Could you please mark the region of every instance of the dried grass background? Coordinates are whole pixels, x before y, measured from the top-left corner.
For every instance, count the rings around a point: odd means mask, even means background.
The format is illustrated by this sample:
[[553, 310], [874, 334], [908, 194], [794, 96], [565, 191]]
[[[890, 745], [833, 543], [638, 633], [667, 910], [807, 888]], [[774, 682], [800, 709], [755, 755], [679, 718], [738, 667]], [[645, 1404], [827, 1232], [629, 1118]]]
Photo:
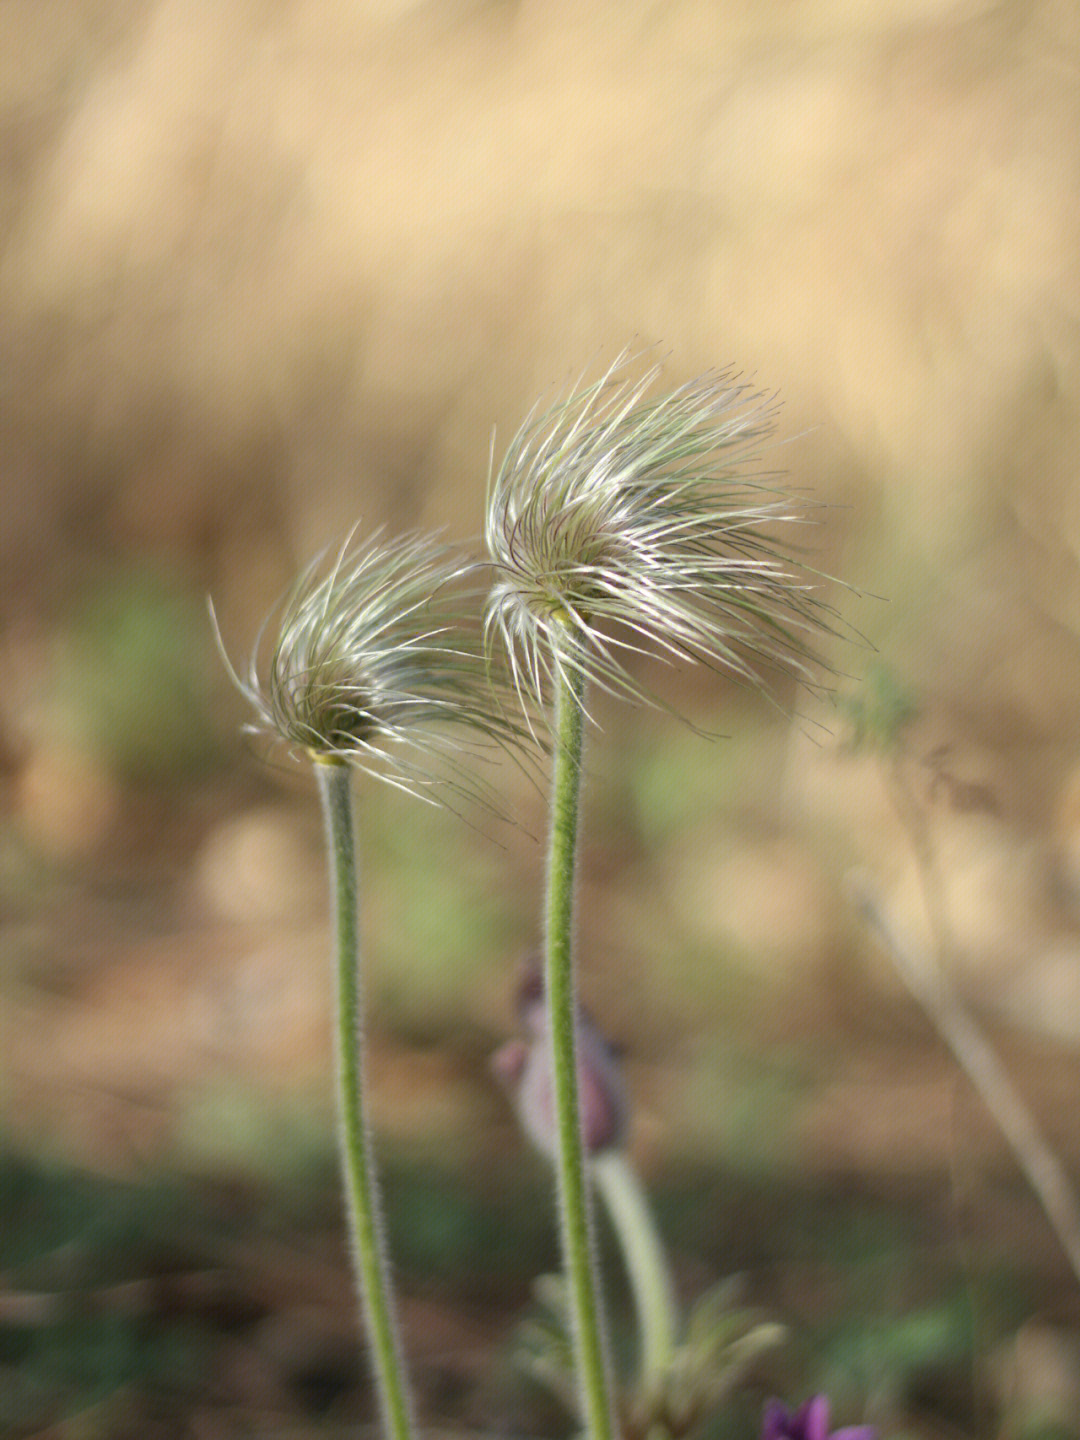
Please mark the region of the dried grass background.
[[[831, 658], [855, 679], [877, 660], [919, 699], [909, 767], [967, 1000], [1066, 1045], [1014, 1052], [1034, 1106], [1076, 1169], [1075, 1047], [1080, 1024], [1080, 11], [1067, 0], [9, 0], [0, 6], [0, 932], [10, 964], [0, 1001], [5, 1128], [19, 1144], [128, 1173], [177, 1150], [213, 1169], [235, 1140], [279, 1155], [274, 1102], [301, 1138], [326, 1080], [325, 906], [318, 834], [306, 790], [245, 761], [234, 739], [239, 708], [221, 683], [218, 769], [208, 781], [190, 755], [162, 780], [136, 785], [65, 731], [56, 643], [101, 575], [158, 574], [200, 606], [209, 590], [234, 655], [299, 566], [354, 525], [443, 527], [454, 540], [479, 534], [492, 428], [504, 444], [535, 400], [630, 345], [655, 346], [673, 384], [707, 368], [733, 366], [785, 400], [771, 463], [831, 505], [812, 541], [820, 564], [862, 592], [836, 601], [876, 650], [841, 649]], [[995, 1174], [1016, 1177], [1000, 1137], [898, 985], [844, 898], [841, 876], [855, 862], [874, 871], [900, 924], [926, 936], [925, 893], [878, 762], [844, 755], [835, 738], [735, 706], [727, 749], [669, 751], [660, 720], [612, 714], [591, 798], [581, 911], [586, 993], [627, 1050], [645, 1168], [746, 1149], [783, 1168], [883, 1175], [902, 1201], [911, 1175], [929, 1175], [930, 1213], [958, 1151], [980, 1242], [995, 1232]], [[483, 1057], [508, 1024], [514, 948], [530, 943], [540, 855], [524, 830], [498, 851], [430, 824], [402, 840], [375, 814], [370, 932], [375, 964], [377, 1124], [401, 1137], [481, 1135], [505, 1162], [517, 1143]], [[1027, 1192], [1001, 1230], [1059, 1290], [1072, 1284]], [[114, 669], [85, 681], [95, 704], [119, 686], [138, 627], [109, 635]], [[162, 745], [184, 745], [183, 687], [156, 707]], [[1080, 1370], [1068, 1360], [1067, 1404], [1080, 1408]], [[792, 1053], [812, 1057], [792, 1086], [782, 1067]], [[132, 684], [150, 693], [170, 677], [142, 669]]]
[[[540, 391], [637, 339], [669, 350], [675, 375], [732, 363], [786, 397], [784, 467], [845, 506], [841, 526], [879, 547], [904, 573], [933, 572], [950, 615], [1008, 596], [1072, 635], [1076, 619], [1080, 492], [1076, 483], [1080, 196], [1080, 23], [1070, 3], [627, 3], [211, 3], [207, 2], [6, 4], [0, 17], [2, 402], [0, 559], [7, 597], [39, 591], [50, 569], [100, 548], [205, 555], [214, 585], [266, 593], [258, 563], [276, 571], [357, 518], [445, 524], [462, 535], [476, 531], [492, 424], [505, 435]], [[882, 591], [871, 565], [882, 555], [860, 552], [855, 583]], [[1008, 649], [1011, 635], [986, 617], [966, 626]]]
[[[52, 741], [34, 690], [52, 620], [101, 566], [160, 566], [198, 597], [212, 590], [228, 642], [242, 647], [297, 565], [355, 523], [444, 527], [454, 539], [479, 532], [492, 425], [504, 442], [537, 396], [635, 343], [659, 347], [674, 382], [705, 367], [733, 365], [785, 398], [776, 464], [832, 505], [815, 540], [822, 565], [872, 597], [843, 602], [850, 619], [920, 695], [924, 754], [944, 744], [965, 780], [990, 792], [1004, 819], [947, 813], [941, 825], [957, 924], [1000, 973], [1034, 952], [1051, 953], [1043, 1019], [1080, 992], [1074, 917], [1037, 935], [1052, 846], [1055, 885], [1076, 881], [1080, 734], [1080, 15], [1067, 0], [900, 4], [810, 0], [426, 3], [41, 0], [0, 9], [0, 591], [6, 683], [0, 696], [5, 792], [37, 838], [90, 855], [117, 808], [108, 784]], [[871, 860], [899, 845], [871, 780], [796, 743], [786, 774], [809, 814], [860, 832]], [[722, 892], [747, 914], [775, 887], [767, 853], [759, 887], [704, 874], [687, 909], [708, 914]], [[780, 890], [817, 884], [793, 866]]]

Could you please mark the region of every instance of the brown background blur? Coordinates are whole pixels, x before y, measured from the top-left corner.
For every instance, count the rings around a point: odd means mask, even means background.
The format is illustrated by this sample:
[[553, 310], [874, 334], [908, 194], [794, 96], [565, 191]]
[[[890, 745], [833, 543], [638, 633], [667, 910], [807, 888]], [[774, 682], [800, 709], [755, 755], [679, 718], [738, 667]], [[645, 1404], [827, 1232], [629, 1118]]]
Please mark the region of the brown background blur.
[[[1031, 1061], [1036, 1100], [1063, 1145], [1076, 1143], [1072, 1044], [1080, 1035], [1080, 390], [1080, 14], [1069, 0], [765, 0], [431, 0], [33, 0], [0, 9], [0, 742], [6, 971], [2, 1007], [9, 1131], [19, 1144], [129, 1172], [159, 1155], [218, 1159], [261, 1112], [262, 1099], [222, 1109], [220, 1095], [325, 1086], [324, 904], [317, 818], [300, 768], [262, 766], [236, 737], [243, 714], [214, 654], [203, 604], [212, 593], [227, 648], [239, 657], [295, 569], [354, 525], [430, 526], [466, 542], [480, 532], [492, 427], [498, 448], [550, 386], [605, 367], [624, 346], [655, 347], [672, 385], [708, 367], [733, 368], [785, 399], [771, 462], [829, 506], [811, 540], [814, 561], [855, 588], [830, 597], [867, 643], [835, 647], [838, 692], [858, 694], [868, 671], [914, 700], [904, 763], [949, 918], [951, 962], [973, 1004], [1062, 1048]], [[767, 1054], [823, 1033], [816, 1079], [783, 1134], [796, 1163], [901, 1169], [948, 1164], [955, 1076], [843, 898], [844, 872], [868, 865], [911, 934], [929, 934], [911, 841], [879, 761], [848, 755], [842, 709], [794, 724], [754, 699], [691, 676], [670, 694], [733, 739], [714, 752], [659, 717], [604, 711], [581, 913], [586, 992], [623, 1043], [647, 1100], [636, 1135], [644, 1159], [732, 1145], [727, 1082], [710, 1078], [715, 1034], [742, 1027]], [[540, 852], [525, 828], [494, 847], [447, 817], [413, 819], [380, 798], [371, 846], [373, 1000], [384, 1009], [380, 1123], [444, 1140], [472, 1104], [505, 1145], [515, 1144], [498, 1097], [484, 1100], [484, 1052], [511, 1024], [512, 960], [533, 941]], [[1001, 1158], [993, 1128], [970, 1100], [964, 1124]], [[443, 925], [467, 889], [502, 897]]]

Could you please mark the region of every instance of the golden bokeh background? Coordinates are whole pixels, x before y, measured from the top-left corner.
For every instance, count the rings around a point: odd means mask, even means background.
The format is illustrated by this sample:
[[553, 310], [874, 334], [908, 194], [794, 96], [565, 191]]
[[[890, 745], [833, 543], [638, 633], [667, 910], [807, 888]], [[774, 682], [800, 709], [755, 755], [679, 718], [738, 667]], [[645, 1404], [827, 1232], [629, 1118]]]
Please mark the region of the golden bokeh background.
[[[318, 818], [301, 767], [264, 764], [235, 738], [244, 714], [215, 657], [204, 599], [211, 593], [228, 651], [239, 657], [297, 568], [352, 527], [430, 527], [468, 544], [479, 534], [489, 459], [539, 398], [631, 348], [663, 361], [666, 383], [721, 367], [784, 399], [769, 465], [828, 505], [808, 541], [814, 563], [847, 583], [829, 597], [860, 638], [831, 648], [836, 705], [784, 696], [780, 711], [707, 676], [671, 677], [670, 699], [731, 738], [713, 749], [663, 716], [600, 707], [583, 874], [581, 933], [585, 995], [623, 1045], [640, 1108], [633, 1144], [650, 1175], [685, 1162], [876, 1178], [886, 1188], [961, 1170], [977, 1193], [1011, 1172], [1007, 1148], [850, 904], [850, 870], [866, 870], [900, 932], [942, 952], [965, 1003], [1001, 1035], [1038, 1115], [1066, 1156], [1080, 1156], [1074, 1097], [1080, 981], [1080, 14], [1069, 0], [437, 0], [15, 0], [0, 8], [0, 748], [5, 979], [0, 988], [6, 1127], [14, 1151], [129, 1178], [161, 1165], [198, 1174], [259, 1166], [327, 1103], [325, 916]], [[511, 767], [505, 779], [526, 819], [507, 838], [377, 796], [366, 814], [377, 1115], [406, 1151], [456, 1154], [470, 1124], [478, 1153], [512, 1154], [517, 1139], [484, 1067], [487, 1051], [512, 1024], [513, 963], [534, 940], [543, 804]], [[850, 752], [852, 705], [911, 706], [899, 759]], [[1011, 1217], [1043, 1276], [1062, 1263], [1019, 1180]], [[1080, 1370], [1062, 1364], [1080, 1410]]]

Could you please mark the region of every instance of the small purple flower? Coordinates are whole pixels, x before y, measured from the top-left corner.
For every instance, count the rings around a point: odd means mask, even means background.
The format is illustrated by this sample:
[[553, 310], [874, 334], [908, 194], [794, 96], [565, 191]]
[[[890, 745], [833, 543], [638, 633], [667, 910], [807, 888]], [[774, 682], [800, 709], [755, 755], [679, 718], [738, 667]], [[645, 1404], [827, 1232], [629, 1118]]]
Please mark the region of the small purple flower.
[[819, 1395], [807, 1401], [796, 1412], [789, 1411], [780, 1401], [772, 1400], [765, 1407], [761, 1440], [877, 1440], [876, 1430], [870, 1426], [845, 1427], [835, 1431], [829, 1430], [830, 1404], [827, 1396]]
[[[532, 956], [523, 968], [516, 1004], [528, 1040], [517, 1039], [506, 1042], [492, 1058], [492, 1070], [510, 1095], [526, 1134], [543, 1154], [553, 1158], [556, 1146], [553, 1083], [543, 976], [539, 963]], [[619, 1146], [624, 1142], [628, 1121], [628, 1103], [616, 1054], [587, 1013], [578, 1007], [578, 1080], [585, 1149], [590, 1156]]]

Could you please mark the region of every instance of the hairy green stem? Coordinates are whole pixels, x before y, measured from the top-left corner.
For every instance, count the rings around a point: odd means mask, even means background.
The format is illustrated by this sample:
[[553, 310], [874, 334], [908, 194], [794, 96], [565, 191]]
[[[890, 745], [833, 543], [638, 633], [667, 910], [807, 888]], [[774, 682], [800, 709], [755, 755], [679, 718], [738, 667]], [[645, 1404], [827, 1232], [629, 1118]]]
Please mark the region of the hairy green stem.
[[350, 770], [345, 764], [317, 758], [315, 767], [324, 814], [329, 855], [335, 934], [336, 1043], [339, 1119], [339, 1141], [359, 1297], [371, 1350], [384, 1433], [391, 1440], [410, 1440], [414, 1426], [384, 1242], [377, 1176], [365, 1104], [357, 878]]
[[617, 1436], [601, 1298], [596, 1276], [591, 1207], [578, 1088], [575, 979], [572, 955], [576, 858], [583, 750], [585, 676], [565, 659], [556, 690], [555, 735], [545, 941], [545, 987], [548, 1007], [556, 1129], [556, 1164], [564, 1266], [568, 1287], [578, 1385], [588, 1440], [614, 1440]]
[[593, 1174], [620, 1244], [637, 1311], [641, 1346], [641, 1377], [646, 1388], [660, 1378], [670, 1363], [676, 1340], [678, 1314], [673, 1285], [664, 1249], [655, 1225], [648, 1201], [635, 1171], [621, 1151], [609, 1150], [596, 1157], [593, 1164]]

